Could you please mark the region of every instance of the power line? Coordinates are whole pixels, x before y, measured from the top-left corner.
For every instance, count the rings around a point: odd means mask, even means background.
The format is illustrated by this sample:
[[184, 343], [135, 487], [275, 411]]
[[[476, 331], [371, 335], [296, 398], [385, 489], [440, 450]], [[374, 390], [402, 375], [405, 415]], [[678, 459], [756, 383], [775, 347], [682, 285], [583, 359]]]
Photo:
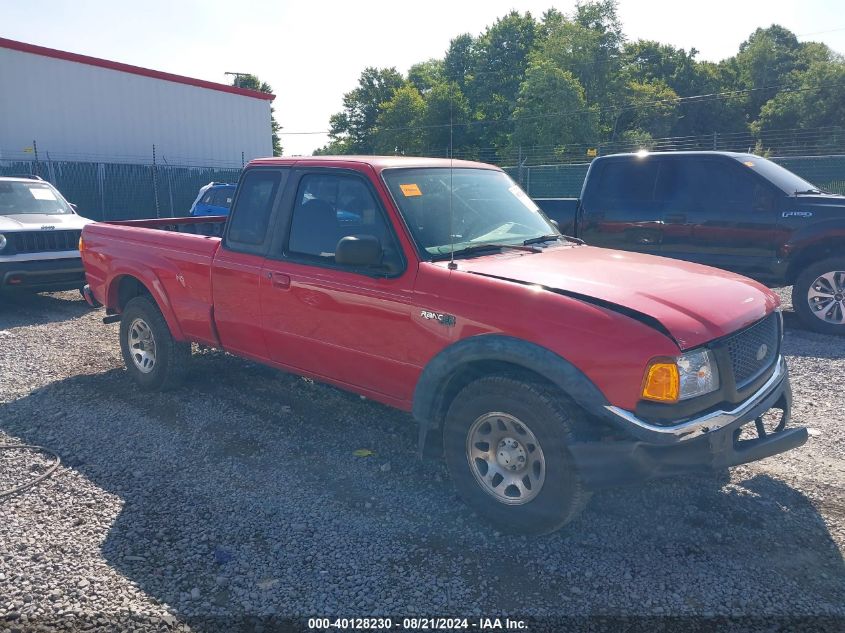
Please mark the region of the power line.
[[[824, 88], [844, 86], [845, 82], [834, 82], [812, 87], [796, 88], [785, 88], [786, 84], [778, 84], [761, 87], [685, 96], [673, 97], [635, 104], [630, 104], [623, 106], [612, 106], [585, 108], [576, 110], [562, 111], [541, 114], [490, 120], [467, 121], [456, 125], [463, 127], [485, 125], [495, 125], [523, 121], [575, 116], [583, 114], [595, 114], [603, 112], [623, 111], [664, 104], [684, 104], [702, 102], [750, 93], [784, 88], [780, 94], [785, 94], [820, 90]], [[391, 132], [449, 128], [449, 123], [414, 126], [407, 126], [387, 128], [378, 128], [382, 132]], [[288, 135], [320, 135], [331, 134], [330, 130], [304, 132], [279, 132]]]

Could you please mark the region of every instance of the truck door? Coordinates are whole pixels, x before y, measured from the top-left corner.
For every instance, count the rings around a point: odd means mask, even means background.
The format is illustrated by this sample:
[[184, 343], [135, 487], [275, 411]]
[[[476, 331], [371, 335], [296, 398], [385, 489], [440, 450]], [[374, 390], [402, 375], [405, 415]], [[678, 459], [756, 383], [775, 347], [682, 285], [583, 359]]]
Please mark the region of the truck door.
[[771, 185], [733, 158], [714, 156], [678, 156], [665, 159], [666, 168], [660, 174], [657, 197], [662, 200], [664, 221], [662, 254], [666, 256], [706, 264], [747, 274], [763, 273], [770, 268], [776, 253], [773, 227], [775, 219], [778, 193]]
[[[277, 363], [349, 385], [404, 400], [409, 399], [419, 370], [408, 362], [408, 335], [411, 329], [410, 304], [415, 271], [408, 270], [400, 246], [388, 217], [371, 182], [359, 172], [341, 169], [299, 169], [289, 189], [296, 194], [288, 202], [290, 210], [289, 221], [277, 225], [277, 234], [264, 265], [261, 296], [262, 328], [270, 357]], [[384, 250], [382, 270], [366, 270], [338, 264], [334, 259], [338, 240], [348, 235], [374, 235]]]
[[590, 170], [581, 203], [581, 230], [578, 236], [591, 245], [655, 254], [659, 253], [662, 236], [662, 210], [659, 203], [655, 198], [655, 189], [661, 161], [653, 156], [639, 157], [627, 157], [599, 159]]
[[264, 256], [272, 238], [271, 227], [282, 197], [289, 168], [261, 168], [248, 169], [240, 181], [222, 244], [213, 261], [211, 268], [215, 325], [224, 349], [249, 357], [263, 360], [268, 357], [261, 326], [260, 297]]

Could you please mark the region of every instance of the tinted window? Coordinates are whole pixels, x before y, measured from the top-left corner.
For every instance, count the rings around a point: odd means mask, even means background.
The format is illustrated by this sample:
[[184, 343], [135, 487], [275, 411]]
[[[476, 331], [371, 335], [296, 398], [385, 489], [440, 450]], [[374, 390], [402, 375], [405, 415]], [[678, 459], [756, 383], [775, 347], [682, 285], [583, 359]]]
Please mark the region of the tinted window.
[[213, 204], [214, 194], [215, 193], [213, 189], [209, 189], [203, 196], [200, 203], [209, 205]]
[[609, 161], [604, 164], [597, 181], [594, 197], [594, 203], [603, 207], [612, 206], [620, 202], [648, 202], [654, 199], [656, 181], [659, 168], [659, 162], [654, 160], [635, 159], [628, 161]]
[[791, 195], [797, 192], [811, 192], [813, 189], [819, 191], [816, 186], [783, 167], [771, 161], [757, 156], [749, 155], [743, 157], [742, 165], [758, 173], [786, 193]]
[[391, 251], [393, 244], [389, 228], [374, 198], [366, 184], [359, 178], [349, 175], [327, 174], [309, 174], [301, 179], [294, 206], [289, 239], [288, 252], [315, 257], [333, 262], [337, 244], [341, 238], [351, 235], [372, 235], [378, 238], [386, 252]]
[[659, 196], [665, 203], [666, 211], [689, 212], [722, 209], [734, 211], [749, 211], [753, 209], [757, 183], [737, 166], [719, 161], [686, 159], [667, 161], [660, 177]]
[[277, 171], [262, 171], [257, 170], [247, 173], [240, 185], [240, 191], [237, 205], [229, 221], [227, 240], [248, 245], [258, 245], [264, 242], [273, 205], [280, 183], [281, 173]]

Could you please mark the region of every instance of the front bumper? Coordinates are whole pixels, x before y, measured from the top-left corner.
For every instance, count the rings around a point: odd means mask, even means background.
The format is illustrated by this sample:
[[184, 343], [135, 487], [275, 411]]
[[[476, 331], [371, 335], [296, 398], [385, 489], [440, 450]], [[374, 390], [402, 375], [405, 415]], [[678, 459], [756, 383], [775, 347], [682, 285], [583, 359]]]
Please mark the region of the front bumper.
[[[759, 460], [805, 444], [808, 436], [806, 428], [785, 429], [790, 419], [792, 397], [787, 368], [781, 357], [772, 376], [754, 395], [732, 410], [715, 412], [672, 426], [656, 426], [639, 419], [629, 412], [611, 407], [606, 408], [617, 428], [621, 428], [634, 439], [587, 442], [573, 444], [571, 450], [582, 477], [590, 487], [597, 488], [688, 473], [715, 470]], [[782, 430], [749, 439], [739, 440], [741, 429], [773, 408], [782, 410]]]
[[81, 288], [85, 282], [85, 271], [80, 257], [38, 260], [12, 260], [0, 262], [0, 291], [16, 290], [41, 291], [54, 291]]

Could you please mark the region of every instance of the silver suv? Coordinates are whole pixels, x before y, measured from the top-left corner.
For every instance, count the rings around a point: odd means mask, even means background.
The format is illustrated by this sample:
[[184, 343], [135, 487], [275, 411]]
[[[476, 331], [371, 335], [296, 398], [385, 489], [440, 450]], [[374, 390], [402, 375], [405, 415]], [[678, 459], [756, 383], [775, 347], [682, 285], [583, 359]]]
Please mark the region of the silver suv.
[[0, 292], [10, 290], [50, 291], [80, 288], [86, 283], [78, 246], [81, 228], [92, 221], [78, 215], [75, 210], [52, 185], [36, 176], [0, 177]]

